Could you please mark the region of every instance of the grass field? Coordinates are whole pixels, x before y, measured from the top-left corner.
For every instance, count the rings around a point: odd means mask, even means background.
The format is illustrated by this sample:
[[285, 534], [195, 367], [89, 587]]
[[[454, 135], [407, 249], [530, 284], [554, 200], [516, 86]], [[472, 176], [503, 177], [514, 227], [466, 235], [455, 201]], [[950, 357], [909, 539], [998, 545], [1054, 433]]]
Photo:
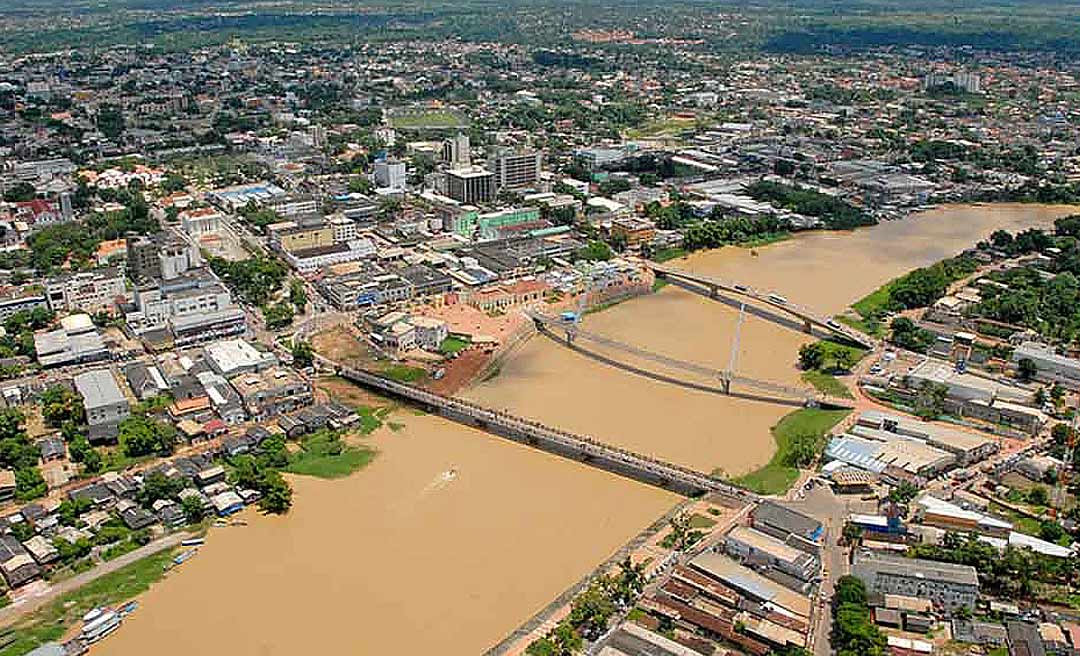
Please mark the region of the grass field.
[[850, 390], [834, 376], [825, 372], [816, 370], [802, 372], [801, 379], [823, 394], [835, 397], [848, 398], [853, 398]]
[[632, 128], [627, 130], [627, 137], [632, 138], [656, 137], [665, 136], [674, 136], [685, 130], [693, 128], [696, 123], [696, 119], [672, 116], [661, 119], [650, 121], [638, 128]]
[[0, 650], [0, 656], [21, 656], [46, 643], [57, 640], [89, 610], [98, 606], [113, 605], [132, 598], [144, 592], [164, 575], [166, 565], [171, 562], [176, 549], [166, 549], [95, 580], [68, 594], [62, 596], [16, 625], [12, 634], [15, 640]]
[[448, 110], [431, 110], [427, 111], [401, 113], [391, 117], [391, 123], [395, 128], [408, 129], [442, 129], [463, 128], [468, 126], [468, 122], [456, 113]]
[[787, 491], [798, 477], [798, 469], [785, 464], [789, 459], [789, 446], [794, 439], [801, 435], [812, 434], [820, 438], [851, 412], [847, 410], [827, 410], [804, 408], [793, 412], [785, 416], [773, 427], [771, 432], [776, 443], [776, 451], [769, 463], [757, 470], [736, 478], [734, 482], [761, 494], [781, 494]]
[[439, 347], [440, 352], [445, 355], [451, 355], [459, 352], [468, 347], [471, 343], [468, 339], [451, 336], [442, 341]]
[[660, 249], [652, 257], [653, 261], [661, 263], [686, 256], [689, 252], [684, 249], [679, 247]]
[[381, 371], [383, 375], [395, 381], [405, 383], [415, 383], [425, 378], [427, 374], [426, 370], [422, 368], [398, 364], [391, 364], [383, 367]]
[[825, 339], [818, 342], [823, 350], [825, 359], [823, 366], [828, 369], [836, 367], [836, 359], [838, 354], [845, 351], [850, 353], [856, 363], [868, 353], [868, 349], [861, 347], [845, 344], [829, 339]]
[[291, 454], [285, 471], [295, 474], [331, 479], [346, 477], [364, 467], [373, 460], [377, 452], [373, 449], [367, 447], [346, 444], [333, 432], [323, 430], [302, 438], [300, 450]]
[[862, 318], [867, 318], [877, 316], [884, 312], [890, 301], [890, 290], [893, 283], [890, 281], [877, 289], [873, 292], [852, 304], [851, 306]]
[[700, 514], [693, 514], [689, 519], [689, 527], [692, 529], [706, 529], [711, 528], [716, 525], [716, 521], [710, 518]]

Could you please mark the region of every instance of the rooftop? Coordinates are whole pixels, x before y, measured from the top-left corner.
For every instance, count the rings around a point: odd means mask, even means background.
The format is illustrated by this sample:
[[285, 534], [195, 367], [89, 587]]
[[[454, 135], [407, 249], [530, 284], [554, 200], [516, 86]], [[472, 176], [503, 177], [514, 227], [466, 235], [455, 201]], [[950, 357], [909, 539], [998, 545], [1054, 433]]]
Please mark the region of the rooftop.
[[117, 404], [126, 404], [126, 398], [117, 384], [115, 379], [110, 370], [102, 368], [81, 373], [74, 377], [74, 385], [82, 397], [87, 408], [102, 407]]
[[978, 587], [978, 575], [974, 567], [920, 559], [875, 554], [859, 556], [853, 569], [861, 579], [872, 578], [882, 574], [906, 578], [917, 578], [968, 586]]

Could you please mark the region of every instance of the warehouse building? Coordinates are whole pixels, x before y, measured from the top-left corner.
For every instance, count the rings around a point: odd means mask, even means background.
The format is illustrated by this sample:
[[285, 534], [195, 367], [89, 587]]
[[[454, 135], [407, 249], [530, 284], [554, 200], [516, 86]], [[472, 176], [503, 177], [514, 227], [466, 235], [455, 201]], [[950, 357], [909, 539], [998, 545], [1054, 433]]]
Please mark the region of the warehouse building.
[[963, 607], [973, 611], [979, 592], [978, 574], [974, 567], [926, 560], [873, 554], [859, 554], [853, 565], [852, 574], [864, 582], [868, 591], [880, 594], [902, 595], [931, 600], [937, 606], [948, 609]]

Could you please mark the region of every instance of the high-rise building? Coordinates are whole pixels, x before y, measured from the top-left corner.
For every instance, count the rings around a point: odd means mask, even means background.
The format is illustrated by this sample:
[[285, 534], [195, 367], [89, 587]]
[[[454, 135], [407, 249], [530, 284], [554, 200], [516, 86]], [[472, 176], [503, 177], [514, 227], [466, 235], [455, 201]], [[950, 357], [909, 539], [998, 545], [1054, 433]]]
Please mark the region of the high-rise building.
[[446, 195], [459, 202], [467, 204], [484, 203], [489, 202], [495, 198], [495, 173], [476, 166], [462, 169], [453, 169], [446, 172]]
[[327, 141], [326, 130], [324, 126], [318, 124], [314, 124], [309, 127], [309, 135], [313, 148], [320, 149], [325, 146]]
[[60, 195], [60, 202], [61, 214], [64, 221], [70, 221], [73, 217], [73, 208], [71, 194], [68, 192], [62, 192]]
[[450, 164], [451, 168], [463, 168], [471, 165], [471, 159], [470, 144], [468, 136], [462, 133], [458, 133], [457, 135], [444, 141], [442, 154], [443, 160]]
[[960, 72], [949, 74], [938, 72], [930, 72], [923, 78], [922, 87], [924, 91], [948, 85], [953, 86], [956, 90], [965, 92], [971, 94], [977, 94], [981, 93], [981, 80], [979, 75], [974, 73]]
[[539, 182], [541, 168], [542, 154], [537, 151], [518, 151], [506, 150], [495, 154], [489, 162], [489, 168], [495, 173], [495, 184], [498, 189], [515, 189], [535, 186]]
[[405, 163], [400, 161], [386, 160], [380, 160], [375, 162], [374, 171], [376, 184], [380, 187], [395, 190], [404, 190], [406, 187], [406, 172]]

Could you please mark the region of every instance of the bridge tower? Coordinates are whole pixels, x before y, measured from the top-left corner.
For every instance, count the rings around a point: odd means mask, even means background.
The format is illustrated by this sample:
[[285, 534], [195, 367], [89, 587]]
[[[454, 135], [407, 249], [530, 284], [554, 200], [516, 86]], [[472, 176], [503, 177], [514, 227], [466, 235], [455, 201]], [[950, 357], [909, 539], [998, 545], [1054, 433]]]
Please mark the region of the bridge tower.
[[724, 394], [730, 394], [731, 380], [734, 375], [737, 362], [738, 352], [741, 339], [741, 331], [745, 316], [745, 310], [746, 304], [744, 302], [740, 304], [740, 310], [733, 338], [730, 356], [727, 370], [722, 374], [721, 383]]

